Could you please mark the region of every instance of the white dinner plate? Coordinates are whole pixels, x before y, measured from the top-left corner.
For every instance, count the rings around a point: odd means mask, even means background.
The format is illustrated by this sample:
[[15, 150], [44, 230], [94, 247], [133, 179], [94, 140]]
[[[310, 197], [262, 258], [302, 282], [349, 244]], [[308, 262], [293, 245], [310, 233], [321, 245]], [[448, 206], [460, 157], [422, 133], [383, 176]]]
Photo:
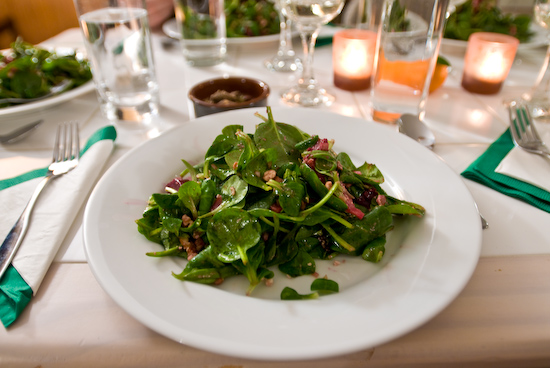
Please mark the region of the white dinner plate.
[[250, 297], [244, 296], [248, 283], [244, 276], [231, 277], [219, 287], [179, 281], [170, 275], [183, 269], [185, 261], [180, 259], [147, 257], [144, 253], [161, 249], [160, 245], [147, 241], [138, 231], [134, 221], [140, 218], [150, 194], [160, 191], [168, 181], [184, 169], [182, 157], [195, 164], [202, 160], [207, 149], [223, 127], [229, 124], [243, 124], [246, 132], [253, 133], [255, 125], [261, 122], [254, 114], [256, 110], [265, 115], [265, 108], [253, 108], [211, 115], [188, 122], [132, 150], [114, 164], [95, 187], [85, 210], [83, 229], [88, 263], [101, 286], [124, 310], [149, 328], [180, 343], [220, 354], [254, 359], [287, 360], [323, 358], [353, 352], [379, 345], [410, 332], [436, 315], [454, 299], [467, 283], [477, 265], [481, 244], [480, 218], [472, 198], [460, 177], [433, 153], [407, 137], [376, 123], [313, 109], [276, 108], [273, 112], [275, 120], [296, 125], [306, 132], [335, 140], [335, 151], [345, 151], [359, 164], [365, 161], [375, 163], [385, 176], [384, 188], [391, 195], [421, 204], [427, 209], [425, 217], [400, 219], [389, 235], [384, 259], [378, 264], [367, 263], [359, 257], [338, 257], [340, 264], [329, 261], [316, 261], [318, 273], [340, 283], [340, 293], [304, 301], [283, 301], [279, 299], [280, 291], [288, 285], [305, 294], [314, 278], [307, 276], [289, 279], [276, 270], [275, 283], [269, 287], [261, 283]]
[[[531, 25], [531, 29], [534, 33], [531, 39], [527, 42], [520, 43], [518, 47], [518, 51], [522, 51], [544, 46], [548, 44], [548, 40], [546, 35], [547, 31], [535, 25]], [[444, 38], [442, 40], [442, 46], [453, 49], [457, 51], [466, 51], [467, 46], [468, 42], [467, 41]]]
[[[279, 33], [264, 36], [244, 37], [226, 37], [226, 43], [231, 45], [246, 44], [266, 43], [279, 41], [280, 36]], [[172, 18], [163, 23], [162, 28], [163, 32], [168, 36], [175, 39], [180, 39], [181, 37], [177, 28], [177, 20], [174, 18]]]
[[78, 87], [62, 93], [58, 95], [34, 102], [0, 108], [0, 117], [29, 112], [46, 108], [49, 108], [80, 96], [93, 90], [94, 90], [94, 84], [92, 79], [86, 83]]

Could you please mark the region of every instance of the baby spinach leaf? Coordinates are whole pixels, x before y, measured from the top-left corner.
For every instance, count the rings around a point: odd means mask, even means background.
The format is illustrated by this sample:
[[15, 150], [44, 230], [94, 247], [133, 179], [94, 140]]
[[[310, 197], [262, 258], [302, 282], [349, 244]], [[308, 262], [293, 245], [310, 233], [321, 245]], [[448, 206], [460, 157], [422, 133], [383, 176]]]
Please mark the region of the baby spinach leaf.
[[178, 195], [174, 194], [172, 194], [154, 193], [151, 197], [154, 202], [161, 208], [166, 210], [170, 210], [179, 209], [180, 205], [177, 203], [178, 197]]
[[201, 184], [200, 196], [198, 212], [199, 215], [202, 215], [210, 211], [212, 205], [216, 195], [216, 183], [211, 179], [205, 179]]
[[[321, 181], [313, 169], [311, 169], [307, 164], [303, 164], [300, 166], [300, 170], [303, 176], [303, 177], [315, 193], [322, 198], [326, 195], [329, 191]], [[339, 198], [335, 196], [330, 196], [326, 204], [338, 211], [344, 211], [348, 209], [346, 203]]]
[[167, 229], [169, 231], [176, 234], [177, 236], [179, 233], [179, 229], [181, 228], [182, 224], [182, 220], [178, 218], [168, 217], [169, 218], [165, 218], [162, 222], [163, 227]]
[[[361, 250], [371, 241], [383, 235], [393, 227], [393, 219], [389, 210], [383, 206], [376, 206], [373, 210], [366, 214], [362, 220], [353, 221], [354, 227], [350, 229], [346, 228], [340, 233], [339, 237], [351, 245], [357, 250]], [[350, 250], [343, 249], [344, 254], [345, 253]]]
[[261, 233], [261, 228], [256, 218], [252, 217], [244, 210], [233, 208], [228, 208], [217, 213], [210, 219], [207, 229], [207, 236], [210, 244], [220, 261], [227, 263], [233, 262], [240, 259], [245, 265], [248, 263], [247, 250], [257, 244], [260, 239]]
[[295, 290], [289, 287], [286, 287], [282, 290], [281, 295], [281, 300], [303, 300], [316, 299], [319, 297], [319, 293], [316, 292], [308, 294], [303, 294], [305, 295], [300, 294]]
[[306, 252], [302, 250], [298, 250], [296, 254], [290, 261], [280, 264], [278, 267], [280, 271], [292, 277], [297, 277], [299, 276], [313, 274], [315, 271], [315, 262], [313, 258]]
[[300, 152], [294, 147], [297, 143], [307, 138], [294, 126], [282, 123], [276, 123], [273, 118], [269, 108], [267, 121], [258, 125], [254, 135], [254, 141], [259, 149], [266, 149], [271, 148], [275, 150], [276, 154], [276, 158], [273, 163], [273, 168], [276, 169], [287, 163], [298, 163], [300, 158]]
[[386, 195], [387, 202], [385, 207], [393, 214], [402, 215], [414, 215], [420, 217], [424, 216], [425, 212], [425, 208], [415, 203], [410, 202], [402, 200]]
[[338, 283], [332, 280], [323, 278], [317, 278], [312, 282], [311, 287], [311, 291], [318, 292], [320, 296], [321, 295], [326, 295], [336, 293], [340, 292], [339, 291], [339, 287]]
[[295, 146], [296, 149], [302, 152], [303, 151], [307, 150], [308, 148], [313, 147], [318, 141], [320, 136], [316, 135], [315, 136], [308, 138], [297, 143]]
[[238, 143], [238, 141], [234, 134], [230, 136], [223, 134], [221, 134], [216, 137], [214, 141], [207, 151], [205, 155], [205, 159], [212, 157], [221, 157], [233, 150], [234, 150]]
[[197, 218], [198, 215], [197, 208], [201, 195], [201, 184], [194, 181], [187, 181], [182, 184], [178, 190], [178, 197], [182, 204], [192, 212], [193, 218]]
[[374, 239], [368, 243], [363, 252], [361, 256], [365, 260], [370, 262], [377, 263], [381, 260], [385, 252], [386, 237], [387, 236], [383, 235]]
[[249, 281], [249, 287], [246, 294], [250, 295], [254, 289], [260, 282], [263, 276], [269, 276], [269, 273], [263, 272], [261, 276], [259, 273], [262, 264], [264, 263], [265, 255], [264, 253], [265, 247], [264, 243], [262, 241], [247, 250], [247, 258], [249, 261], [246, 265], [241, 259], [235, 260], [232, 264], [238, 271], [246, 276]]
[[235, 268], [230, 265], [227, 265], [220, 268], [195, 268], [183, 271], [179, 274], [171, 274], [176, 278], [182, 280], [205, 284], [212, 284], [220, 280], [226, 279], [231, 276], [238, 275], [239, 273]]
[[275, 189], [278, 196], [278, 200], [280, 205], [284, 212], [291, 216], [299, 216], [302, 204], [305, 194], [305, 188], [301, 183], [294, 181], [284, 183], [280, 183], [274, 180], [270, 180], [267, 184]]
[[266, 191], [271, 189], [266, 183], [263, 179], [264, 173], [269, 169], [270, 165], [275, 158], [275, 151], [272, 149], [266, 149], [258, 154], [250, 160], [244, 169], [241, 173], [242, 177], [248, 184], [261, 188]]
[[226, 125], [222, 130], [222, 134], [229, 137], [234, 137], [237, 133], [239, 131], [244, 131], [244, 127], [241, 125]]
[[292, 259], [297, 253], [299, 249], [298, 245], [295, 239], [295, 237], [298, 227], [296, 226], [293, 230], [288, 233], [277, 246], [275, 254], [271, 260], [266, 263], [268, 267], [280, 264], [288, 261]]

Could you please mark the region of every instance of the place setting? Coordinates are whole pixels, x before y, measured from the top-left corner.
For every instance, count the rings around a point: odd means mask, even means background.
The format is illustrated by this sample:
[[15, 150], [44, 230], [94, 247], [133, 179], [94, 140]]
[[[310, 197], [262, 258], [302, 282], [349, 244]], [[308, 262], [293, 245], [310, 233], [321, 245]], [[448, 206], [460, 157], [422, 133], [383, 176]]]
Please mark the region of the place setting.
[[[141, 145], [113, 165], [101, 179], [90, 197], [83, 220], [84, 243], [89, 266], [103, 288], [119, 305], [143, 324], [167, 337], [208, 351], [246, 358], [288, 360], [327, 357], [363, 349], [397, 337], [436, 314], [454, 298], [470, 277], [479, 256], [482, 230], [474, 201], [459, 177], [426, 148], [418, 142], [387, 128], [398, 126], [401, 114], [408, 111], [417, 116], [424, 111], [428, 88], [424, 89], [420, 97], [408, 96], [411, 102], [386, 106], [379, 97], [376, 110], [382, 124], [338, 115], [311, 107], [332, 105], [335, 100], [316, 80], [313, 71], [313, 55], [305, 53], [297, 84], [275, 96], [291, 107], [270, 108], [266, 99], [275, 93], [262, 82], [243, 77], [225, 77], [205, 81], [194, 86], [189, 92], [197, 118]], [[229, 145], [234, 138], [223, 133], [235, 129], [250, 134], [259, 123], [266, 128], [276, 120], [281, 126], [281, 142], [294, 139], [291, 132], [298, 128], [307, 140], [310, 131], [335, 141], [334, 150], [347, 152], [354, 162], [367, 160], [383, 167], [389, 186], [383, 185], [389, 196], [409, 193], [403, 200], [418, 200], [428, 205], [424, 219], [398, 219], [399, 225], [388, 237], [384, 247], [388, 256], [370, 265], [347, 254], [336, 270], [334, 260], [317, 260], [318, 272], [336, 280], [340, 291], [332, 295], [319, 297], [319, 302], [306, 304], [301, 301], [279, 302], [286, 287], [302, 296], [311, 280], [304, 276], [287, 279], [277, 271], [273, 277], [276, 286], [257, 285], [249, 297], [245, 296], [250, 275], [224, 279], [225, 268], [207, 269], [222, 285], [211, 287], [191, 282], [174, 283], [172, 277], [193, 264], [175, 255], [179, 246], [159, 248], [148, 233], [150, 217], [138, 220], [151, 193], [160, 193], [162, 183], [183, 170], [202, 177], [208, 173], [235, 182], [227, 194], [221, 185], [221, 199], [243, 185], [230, 169], [241, 166], [240, 160], [226, 168], [218, 157], [210, 170], [210, 161], [201, 164], [201, 157], [211, 151], [218, 141]], [[372, 33], [348, 31], [334, 34], [334, 58], [342, 57], [343, 69], [335, 64], [334, 72], [344, 74], [337, 82], [345, 90], [367, 90], [372, 71], [354, 73], [348, 61], [364, 51], [373, 62], [375, 49]], [[307, 52], [314, 52], [315, 40], [321, 27], [341, 11], [343, 1], [326, 10], [326, 17], [296, 15], [297, 9], [290, 3], [283, 3], [283, 11], [298, 29]], [[241, 325], [243, 334], [231, 338], [213, 327], [222, 323], [225, 313], [238, 314], [243, 307], [249, 310], [249, 317], [257, 320], [265, 312], [278, 317], [263, 324], [272, 332], [261, 341], [250, 341], [255, 325]], [[345, 308], [348, 315], [343, 319], [348, 337], [337, 344], [329, 340], [333, 327], [316, 323], [317, 318], [335, 309]], [[209, 321], [199, 318], [193, 321], [181, 316], [163, 316], [157, 313], [159, 303], [186, 305], [193, 309], [209, 307]], [[458, 227], [444, 213], [450, 199], [430, 189], [442, 181], [451, 187], [463, 201], [452, 205], [464, 220]], [[242, 141], [251, 151], [250, 165], [262, 165], [262, 149], [281, 150], [274, 138], [264, 140], [275, 146], [261, 146], [261, 133], [256, 129], [253, 148], [243, 134]], [[420, 31], [437, 38], [441, 36], [442, 21], [435, 18]], [[326, 337], [327, 343], [304, 342], [298, 332], [305, 329], [320, 337]], [[150, 167], [145, 177], [138, 168], [148, 156], [165, 164]], [[372, 325], [374, 321], [361, 318], [364, 313], [377, 313], [380, 326], [365, 334], [366, 324]], [[279, 223], [284, 234], [287, 218], [268, 213], [266, 223]], [[438, 50], [425, 41], [425, 50], [434, 68]], [[184, 56], [191, 67], [210, 67], [203, 64], [184, 50]], [[138, 188], [115, 188], [122, 179], [142, 183]], [[260, 186], [256, 172], [242, 175], [248, 184]], [[425, 175], [414, 179], [410, 162], [414, 162]], [[131, 286], [135, 282], [158, 286], [138, 291]], [[379, 289], [378, 283], [381, 278], [391, 278], [395, 281]], [[384, 146], [400, 147], [392, 156], [385, 154]], [[374, 88], [378, 96], [384, 96], [386, 86], [380, 85]], [[391, 329], [388, 323], [399, 315], [402, 322]], [[418, 66], [427, 70], [421, 78], [428, 78], [430, 62]], [[362, 298], [365, 293], [378, 295], [375, 301]], [[423, 307], [411, 315], [411, 308], [421, 301]], [[386, 48], [405, 39], [388, 39]], [[411, 250], [399, 249], [402, 242], [411, 243]], [[404, 108], [401, 113], [383, 114], [394, 108]], [[217, 93], [227, 101], [216, 106]], [[422, 281], [411, 285], [411, 274]], [[138, 223], [144, 238], [136, 231], [134, 220]], [[126, 267], [120, 267], [120, 259], [124, 254]], [[231, 152], [221, 151], [226, 162]], [[181, 141], [192, 141], [192, 146], [181, 145]], [[243, 95], [248, 95], [250, 100], [238, 101]], [[281, 324], [289, 326], [283, 332], [278, 328]], [[338, 121], [339, 129], [334, 129], [333, 121]], [[405, 297], [400, 291], [404, 289], [409, 290]], [[226, 300], [221, 304], [207, 301]], [[214, 55], [221, 54], [217, 45]], [[220, 63], [216, 56], [211, 62]], [[103, 232], [94, 231], [99, 225]], [[231, 121], [243, 127], [232, 126]]]

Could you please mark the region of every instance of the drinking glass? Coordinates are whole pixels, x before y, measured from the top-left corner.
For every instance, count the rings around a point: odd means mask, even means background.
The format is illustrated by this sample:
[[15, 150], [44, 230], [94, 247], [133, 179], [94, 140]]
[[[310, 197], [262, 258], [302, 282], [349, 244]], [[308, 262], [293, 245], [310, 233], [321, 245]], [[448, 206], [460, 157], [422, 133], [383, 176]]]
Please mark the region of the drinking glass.
[[432, 76], [436, 65], [449, 0], [386, 0], [380, 10], [379, 40], [375, 58], [375, 66], [370, 98], [370, 110], [373, 120], [391, 124], [395, 124], [401, 115], [407, 113], [416, 115], [423, 121]]
[[277, 54], [270, 59], [266, 60], [264, 64], [268, 69], [279, 72], [289, 72], [298, 70], [301, 62], [296, 56], [292, 46], [292, 36], [291, 28], [292, 22], [283, 13], [281, 7], [281, 0], [272, 0], [278, 13], [280, 24], [280, 36]]
[[159, 90], [155, 72], [147, 10], [144, 0], [74, 0], [75, 5], [89, 58], [101, 108], [106, 117], [121, 127], [138, 130], [147, 130], [153, 128], [154, 120], [158, 113]]
[[[542, 66], [534, 85], [529, 93], [524, 94], [523, 99], [527, 101], [528, 106], [533, 117], [550, 121], [550, 31], [547, 34], [549, 44], [545, 58]], [[538, 24], [546, 29], [550, 29], [550, 4], [549, 0], [536, 0], [534, 7], [534, 19]]]
[[224, 10], [224, 0], [174, 0], [175, 14], [177, 21], [178, 30], [181, 36], [180, 41], [185, 59], [188, 65], [199, 67], [211, 66], [224, 62], [227, 53], [226, 38], [226, 20]]
[[319, 33], [322, 25], [326, 24], [338, 15], [341, 11], [344, 5], [344, 0], [283, 0], [283, 13], [293, 21], [299, 31], [302, 43], [305, 62], [303, 64], [303, 68], [301, 76], [296, 85], [285, 91], [281, 95], [284, 102], [295, 105], [308, 106], [315, 106], [323, 104], [328, 105], [332, 103], [335, 98], [324, 89], [317, 85], [312, 68], [314, 48]]

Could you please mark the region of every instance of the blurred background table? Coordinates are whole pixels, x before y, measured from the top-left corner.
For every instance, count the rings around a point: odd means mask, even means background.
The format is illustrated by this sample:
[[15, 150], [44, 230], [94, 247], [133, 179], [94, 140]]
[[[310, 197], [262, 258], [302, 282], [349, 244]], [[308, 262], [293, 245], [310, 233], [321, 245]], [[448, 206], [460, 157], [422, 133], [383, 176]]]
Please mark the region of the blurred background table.
[[[442, 312], [420, 328], [391, 342], [350, 355], [315, 361], [293, 362], [261, 362], [217, 355], [179, 344], [155, 333], [132, 318], [116, 305], [97, 283], [86, 262], [83, 250], [81, 228], [83, 208], [68, 234], [38, 293], [21, 316], [9, 329], [0, 328], [0, 365], [7, 367], [278, 367], [459, 367], [550, 367], [550, 249], [549, 214], [478, 184], [464, 179], [480, 210], [490, 223], [490, 229], [483, 231], [482, 254], [474, 275], [459, 297]], [[508, 117], [502, 101], [527, 91], [533, 83], [544, 56], [544, 49], [520, 51], [502, 92], [492, 96], [473, 95], [460, 88], [464, 51], [443, 48], [441, 54], [451, 61], [453, 68], [444, 85], [429, 96], [426, 120], [435, 133], [437, 141], [434, 151], [458, 174], [485, 151], [490, 144], [508, 127]], [[168, 42], [163, 34], [154, 34], [153, 41], [161, 95], [160, 128], [164, 131], [194, 118], [186, 93], [192, 85], [209, 78], [225, 75], [254, 77], [266, 81], [272, 91], [268, 103], [272, 106], [283, 106], [278, 93], [292, 83], [297, 75], [268, 72], [262, 62], [275, 53], [278, 44], [230, 45], [226, 63], [211, 68], [193, 68], [186, 66], [178, 47]], [[96, 129], [107, 124], [99, 111], [94, 91], [54, 108], [1, 119], [0, 130], [40, 117], [46, 120], [38, 131], [20, 144], [0, 147], [0, 180], [49, 164], [53, 129], [59, 121], [75, 119], [80, 121], [82, 139], [87, 139]], [[323, 109], [344, 115], [367, 119], [368, 92], [351, 93], [332, 87], [337, 103]], [[316, 49], [315, 72], [321, 86], [332, 86], [331, 46]], [[107, 166], [150, 137], [119, 130], [115, 150]], [[47, 41], [47, 45], [75, 47], [81, 45], [79, 29], [70, 29]]]

